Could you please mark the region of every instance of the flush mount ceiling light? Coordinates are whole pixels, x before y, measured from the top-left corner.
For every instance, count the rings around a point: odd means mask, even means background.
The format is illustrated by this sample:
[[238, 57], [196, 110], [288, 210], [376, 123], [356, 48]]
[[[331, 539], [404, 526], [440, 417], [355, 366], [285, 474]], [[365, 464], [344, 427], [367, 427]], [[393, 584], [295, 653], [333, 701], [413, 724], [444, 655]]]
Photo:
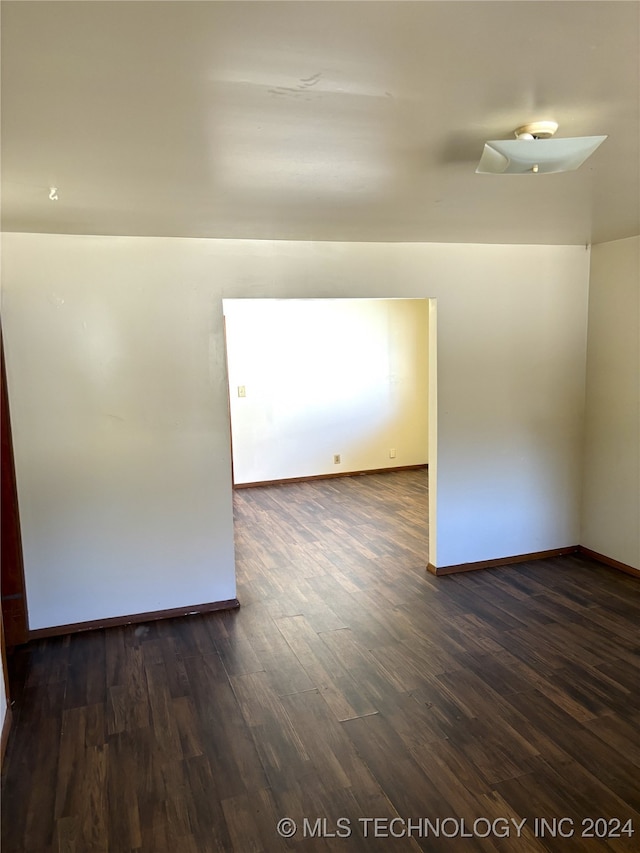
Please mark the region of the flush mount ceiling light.
[[541, 121], [525, 125], [515, 130], [516, 140], [494, 140], [486, 142], [476, 173], [485, 174], [535, 174], [565, 172], [577, 169], [598, 147], [608, 136], [603, 136], [551, 139], [558, 127], [557, 122]]

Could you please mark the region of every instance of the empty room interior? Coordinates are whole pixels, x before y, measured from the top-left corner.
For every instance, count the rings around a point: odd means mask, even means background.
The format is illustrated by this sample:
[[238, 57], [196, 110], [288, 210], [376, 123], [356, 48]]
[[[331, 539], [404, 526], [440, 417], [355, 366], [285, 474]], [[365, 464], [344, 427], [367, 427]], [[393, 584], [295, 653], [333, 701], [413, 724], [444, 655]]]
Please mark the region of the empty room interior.
[[251, 851], [633, 851], [640, 832], [640, 2], [627, 2], [367, 2], [177, 2], [23, 2], [1, 0], [2, 622], [2, 849], [8, 853], [247, 853]]

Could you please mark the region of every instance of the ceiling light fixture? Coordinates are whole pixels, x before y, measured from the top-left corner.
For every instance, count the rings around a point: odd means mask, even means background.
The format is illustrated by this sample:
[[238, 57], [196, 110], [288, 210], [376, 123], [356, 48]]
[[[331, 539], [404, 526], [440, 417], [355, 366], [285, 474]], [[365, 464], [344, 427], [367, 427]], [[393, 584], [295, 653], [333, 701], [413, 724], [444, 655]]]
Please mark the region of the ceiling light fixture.
[[58, 190], [56, 187], [50, 187], [49, 190], [49, 200], [55, 201], [59, 201]]
[[598, 136], [551, 139], [558, 127], [558, 123], [551, 121], [541, 121], [523, 125], [515, 130], [516, 140], [494, 140], [486, 142], [476, 173], [483, 174], [532, 174], [555, 173], [576, 170], [608, 136]]

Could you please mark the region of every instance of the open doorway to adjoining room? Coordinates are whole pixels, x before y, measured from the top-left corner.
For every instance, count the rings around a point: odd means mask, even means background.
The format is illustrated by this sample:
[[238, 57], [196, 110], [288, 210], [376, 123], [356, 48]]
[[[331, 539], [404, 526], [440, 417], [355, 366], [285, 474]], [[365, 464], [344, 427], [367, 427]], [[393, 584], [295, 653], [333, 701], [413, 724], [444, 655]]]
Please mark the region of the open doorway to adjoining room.
[[435, 537], [437, 368], [436, 361], [436, 299], [224, 299], [223, 304], [225, 324], [234, 488], [394, 470], [429, 467], [429, 526]]

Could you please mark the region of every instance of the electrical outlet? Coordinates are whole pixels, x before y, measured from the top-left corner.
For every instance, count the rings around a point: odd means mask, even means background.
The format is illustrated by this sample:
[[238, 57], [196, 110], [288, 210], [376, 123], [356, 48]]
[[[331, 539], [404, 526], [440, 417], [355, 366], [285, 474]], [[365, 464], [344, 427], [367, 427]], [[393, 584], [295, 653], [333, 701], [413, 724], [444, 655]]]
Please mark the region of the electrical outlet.
[[334, 454], [333, 461], [334, 459], [334, 464], [340, 464], [341, 462], [341, 455], [339, 454]]
[[246, 397], [246, 387], [243, 385], [239, 386], [238, 387], [238, 397], [242, 398]]
[[389, 458], [393, 459], [396, 458], [396, 450], [395, 448], [391, 448], [389, 451]]

